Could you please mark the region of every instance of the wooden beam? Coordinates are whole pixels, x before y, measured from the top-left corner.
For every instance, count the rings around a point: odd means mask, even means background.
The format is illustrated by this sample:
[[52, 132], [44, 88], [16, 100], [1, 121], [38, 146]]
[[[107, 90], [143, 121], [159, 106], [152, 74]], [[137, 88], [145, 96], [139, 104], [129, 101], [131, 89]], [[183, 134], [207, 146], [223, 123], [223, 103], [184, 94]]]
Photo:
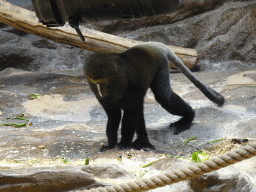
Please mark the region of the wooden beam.
[[[49, 28], [40, 23], [35, 13], [35, 12], [25, 9], [7, 2], [3, 0], [0, 0], [0, 22], [1, 22], [14, 27], [20, 30], [52, 40], [56, 42], [63, 43], [76, 46], [90, 51], [99, 52], [122, 52], [131, 47], [140, 43], [141, 42], [112, 35], [86, 28], [81, 26], [80, 28], [83, 35], [85, 39], [85, 43], [81, 41], [75, 30], [67, 24], [62, 27]], [[175, 46], [169, 46], [174, 52], [184, 63], [187, 67], [192, 68], [195, 63], [197, 59], [197, 53], [195, 49], [184, 48]], [[174, 67], [171, 63], [170, 67]]]

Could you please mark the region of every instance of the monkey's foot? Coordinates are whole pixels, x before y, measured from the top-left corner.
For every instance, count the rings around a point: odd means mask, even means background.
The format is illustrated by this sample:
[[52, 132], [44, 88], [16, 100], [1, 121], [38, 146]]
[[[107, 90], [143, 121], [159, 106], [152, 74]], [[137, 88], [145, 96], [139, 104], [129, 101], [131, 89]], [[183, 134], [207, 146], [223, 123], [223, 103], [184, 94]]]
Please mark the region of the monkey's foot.
[[141, 150], [141, 149], [146, 151], [150, 149], [153, 149], [154, 151], [155, 147], [151, 144], [150, 145], [149, 141], [146, 141], [139, 139], [138, 139], [132, 143], [132, 148], [137, 150]]
[[130, 149], [131, 147], [131, 143], [123, 142], [122, 141], [117, 145], [118, 147], [118, 149]]
[[116, 146], [111, 146], [113, 145], [109, 146], [105, 146], [100, 149], [100, 152], [103, 152], [114, 148]]
[[175, 135], [177, 135], [182, 132], [186, 130], [190, 129], [190, 128], [192, 124], [193, 119], [189, 118], [186, 118], [184, 117], [182, 118], [178, 121], [174, 123], [172, 123], [168, 126], [171, 127], [175, 127], [174, 134]]

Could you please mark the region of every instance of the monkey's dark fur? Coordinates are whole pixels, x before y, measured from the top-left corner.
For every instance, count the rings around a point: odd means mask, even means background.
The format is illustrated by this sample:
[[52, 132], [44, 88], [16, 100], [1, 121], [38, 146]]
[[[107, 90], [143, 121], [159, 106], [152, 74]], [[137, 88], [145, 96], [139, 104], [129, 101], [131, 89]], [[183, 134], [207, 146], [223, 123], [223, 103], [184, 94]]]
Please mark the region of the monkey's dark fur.
[[[195, 115], [194, 110], [171, 89], [169, 78], [169, 60], [201, 90], [206, 97], [220, 106], [224, 103], [224, 98], [218, 93], [206, 86], [191, 73], [190, 71], [174, 53], [165, 44], [154, 42], [149, 42], [134, 46], [122, 53], [107, 53], [109, 54], [96, 53], [90, 56], [87, 61], [84, 70], [91, 89], [106, 112], [108, 117], [106, 132], [108, 139], [108, 145], [100, 149], [103, 151], [113, 148], [117, 145], [117, 133], [121, 118], [121, 110], [124, 111], [122, 120], [121, 141], [118, 145], [119, 149], [133, 148], [138, 149], [155, 148], [149, 142], [146, 130], [143, 111], [143, 107], [144, 97], [148, 88], [151, 88], [157, 102], [166, 110], [173, 115], [177, 115], [183, 117], [178, 121], [169, 125], [176, 128], [174, 134], [178, 134], [183, 131], [190, 128]], [[137, 139], [132, 143], [135, 131], [137, 135]]]

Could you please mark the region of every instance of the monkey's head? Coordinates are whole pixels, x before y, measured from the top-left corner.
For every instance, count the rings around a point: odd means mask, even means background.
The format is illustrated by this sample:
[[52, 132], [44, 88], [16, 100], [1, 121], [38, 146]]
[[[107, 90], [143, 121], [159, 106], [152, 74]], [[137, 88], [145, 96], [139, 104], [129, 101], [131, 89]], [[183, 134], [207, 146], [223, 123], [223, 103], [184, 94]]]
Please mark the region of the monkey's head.
[[95, 53], [90, 55], [85, 64], [84, 71], [86, 77], [89, 83], [91, 89], [99, 100], [106, 100], [116, 102], [120, 100], [123, 95], [125, 91], [127, 86], [126, 77], [122, 72], [122, 65], [123, 61], [118, 54], [109, 54]]

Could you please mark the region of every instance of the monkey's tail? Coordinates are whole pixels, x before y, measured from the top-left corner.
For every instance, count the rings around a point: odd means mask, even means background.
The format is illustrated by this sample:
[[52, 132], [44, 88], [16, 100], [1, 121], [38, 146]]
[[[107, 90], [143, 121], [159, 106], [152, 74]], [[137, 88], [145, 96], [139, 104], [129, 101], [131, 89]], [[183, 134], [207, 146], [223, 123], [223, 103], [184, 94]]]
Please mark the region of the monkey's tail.
[[224, 97], [220, 94], [212, 89], [203, 84], [185, 65], [176, 55], [174, 52], [169, 49], [171, 51], [168, 51], [168, 58], [177, 68], [180, 71], [192, 82], [193, 82], [196, 87], [201, 90], [202, 93], [210, 100], [215, 103], [219, 106], [223, 105], [223, 104], [225, 101]]

